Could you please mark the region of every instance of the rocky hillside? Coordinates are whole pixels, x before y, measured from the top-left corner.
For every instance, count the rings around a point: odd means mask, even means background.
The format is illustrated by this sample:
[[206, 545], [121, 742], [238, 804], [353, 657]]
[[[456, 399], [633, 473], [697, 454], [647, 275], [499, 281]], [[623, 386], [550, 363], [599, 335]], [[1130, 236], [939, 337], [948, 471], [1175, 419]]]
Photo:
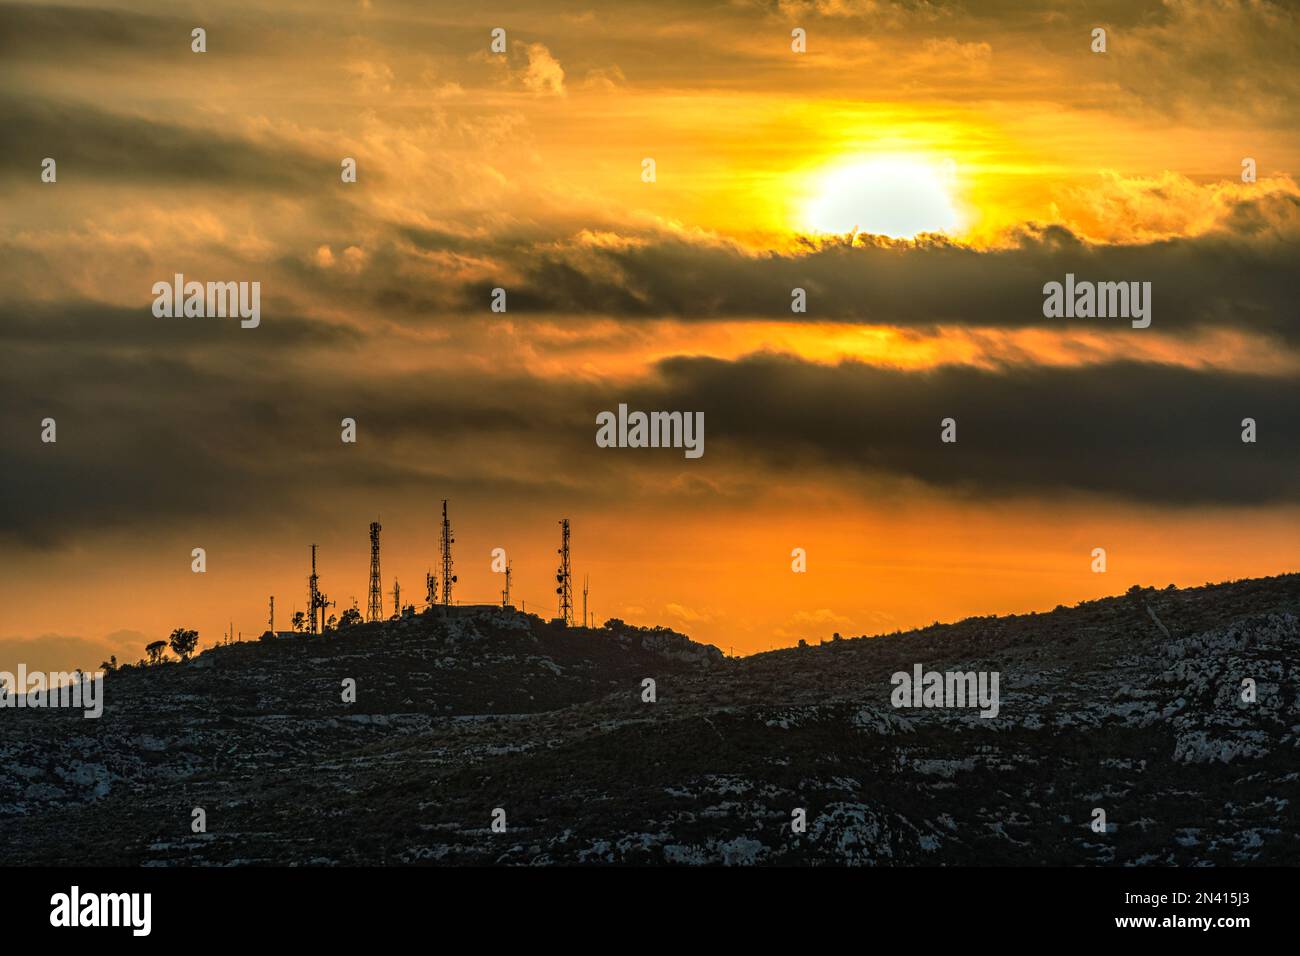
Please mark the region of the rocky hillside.
[[[107, 676], [102, 719], [61, 711], [1, 711], [0, 863], [140, 864], [333, 863], [1195, 864], [1291, 863], [1300, 856], [1300, 574], [1183, 590], [1144, 590], [1042, 614], [972, 619], [908, 633], [840, 640], [736, 660], [672, 632], [628, 627], [567, 631], [519, 614], [446, 621], [423, 617], [321, 637], [210, 649], [190, 663], [124, 670]], [[924, 670], [998, 671], [1001, 703], [994, 719], [969, 708], [895, 709], [891, 674]], [[195, 807], [206, 813], [206, 833], [190, 830]], [[1095, 809], [1105, 810], [1106, 833], [1092, 828]], [[1245, 678], [1254, 681], [1255, 700], [1242, 700]], [[356, 703], [343, 700], [348, 680], [356, 682]], [[791, 827], [800, 808], [807, 827]]]

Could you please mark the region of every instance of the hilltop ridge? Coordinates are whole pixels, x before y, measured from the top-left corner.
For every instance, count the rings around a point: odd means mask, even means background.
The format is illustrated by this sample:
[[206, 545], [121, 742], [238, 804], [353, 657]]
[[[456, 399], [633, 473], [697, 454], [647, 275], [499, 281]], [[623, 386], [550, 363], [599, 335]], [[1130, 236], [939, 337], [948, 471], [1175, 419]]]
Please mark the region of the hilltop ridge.
[[[970, 619], [899, 634], [844, 639], [735, 659], [664, 628], [563, 629], [530, 616], [488, 613], [449, 621], [422, 616], [355, 628], [332, 636], [211, 647], [191, 662], [119, 671], [106, 678], [104, 718], [86, 721], [68, 712], [14, 711], [0, 742], [0, 823], [8, 834], [2, 862], [174, 864], [285, 863], [903, 863], [1282, 863], [1300, 852], [1293, 792], [1300, 777], [1300, 574], [1186, 589], [1143, 589], [1046, 613]], [[891, 674], [924, 668], [999, 671], [1001, 712], [990, 721], [972, 710], [891, 707]], [[1089, 828], [1096, 807], [1107, 810], [1107, 833]], [[208, 831], [191, 833], [192, 810], [205, 810]], [[496, 808], [506, 812], [506, 833], [489, 829]], [[806, 832], [791, 831], [794, 809], [806, 813]], [[1255, 702], [1240, 699], [1246, 677], [1257, 685]], [[345, 680], [356, 681], [356, 703], [342, 701]]]

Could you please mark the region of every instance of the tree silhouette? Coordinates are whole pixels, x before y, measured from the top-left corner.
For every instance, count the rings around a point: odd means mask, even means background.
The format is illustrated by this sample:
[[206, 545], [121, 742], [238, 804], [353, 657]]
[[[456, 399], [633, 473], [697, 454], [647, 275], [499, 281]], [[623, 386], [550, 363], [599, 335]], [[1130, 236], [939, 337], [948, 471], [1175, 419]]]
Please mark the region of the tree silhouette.
[[173, 629], [169, 642], [171, 648], [183, 661], [187, 661], [197, 646], [199, 634], [196, 630], [181, 628]]
[[167, 641], [159, 640], [148, 644], [145, 648], [149, 664], [157, 664], [161, 663], [167, 646]]
[[354, 625], [362, 623], [362, 616], [357, 607], [352, 607], [345, 610], [339, 619], [337, 627], [341, 630]]

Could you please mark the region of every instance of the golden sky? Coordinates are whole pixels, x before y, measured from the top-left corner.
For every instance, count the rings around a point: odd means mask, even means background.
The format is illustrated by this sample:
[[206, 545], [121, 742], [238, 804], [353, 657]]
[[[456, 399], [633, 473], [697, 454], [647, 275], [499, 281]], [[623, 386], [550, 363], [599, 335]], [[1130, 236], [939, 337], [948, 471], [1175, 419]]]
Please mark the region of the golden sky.
[[[452, 3], [403, 2], [141, 3], [0, 3], [0, 279], [2, 494], [0, 666], [93, 666], [109, 652], [130, 660], [175, 626], [260, 633], [271, 593], [285, 621], [305, 604], [308, 544], [320, 543], [322, 588], [343, 607], [365, 600], [369, 521], [384, 521], [384, 584], [417, 599], [436, 556], [440, 499], [451, 499], [462, 601], [498, 600], [490, 550], [507, 549], [519, 598], [550, 617], [559, 517], [572, 519], [575, 571], [590, 575], [596, 617], [670, 626], [739, 653], [842, 634], [876, 633], [972, 615], [1045, 609], [1142, 585], [1185, 585], [1294, 570], [1300, 521], [1297, 281], [1300, 21], [1287, 3], [996, 2]], [[1151, 281], [1153, 322], [1043, 318], [1042, 286], [1069, 273], [1097, 281]], [[705, 412], [705, 453], [595, 447], [595, 415], [618, 407]], [[153, 316], [151, 285], [179, 273], [190, 279], [261, 282], [262, 324]], [[957, 419], [958, 443], [939, 443], [939, 421]], [[358, 443], [339, 442], [341, 418], [357, 419]], [[207, 549], [208, 573], [190, 573], [191, 548]], [[1092, 548], [1107, 548], [1108, 573], [1090, 571]], [[39, 441], [44, 417], [58, 420], [58, 443]], [[1240, 441], [1242, 418], [1259, 421], [1258, 442]], [[791, 572], [793, 548], [807, 549], [808, 572]], [[496, 287], [508, 291], [505, 314], [488, 308]], [[343, 158], [356, 159], [357, 182], [340, 181]], [[806, 290], [807, 312], [791, 312], [792, 289]], [[41, 182], [44, 158], [57, 160], [57, 182]], [[206, 53], [191, 51], [194, 28], [206, 30]]]

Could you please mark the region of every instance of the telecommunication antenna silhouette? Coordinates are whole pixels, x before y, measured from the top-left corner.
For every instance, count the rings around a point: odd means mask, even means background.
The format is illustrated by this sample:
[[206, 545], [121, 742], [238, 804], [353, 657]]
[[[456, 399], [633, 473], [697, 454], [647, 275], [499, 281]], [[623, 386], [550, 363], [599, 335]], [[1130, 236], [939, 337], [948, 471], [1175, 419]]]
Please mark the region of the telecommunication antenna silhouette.
[[510, 560], [508, 558], [505, 573], [505, 586], [503, 592], [503, 608], [508, 607], [510, 598], [510, 590], [512, 571]]
[[426, 604], [430, 609], [438, 603], [437, 577], [432, 572], [426, 571]]
[[312, 571], [309, 581], [309, 597], [310, 633], [314, 635], [324, 633], [326, 621], [325, 611], [331, 604], [328, 598], [320, 591], [316, 566], [317, 547], [314, 543], [311, 547], [312, 559]]
[[275, 600], [273, 595], [270, 595], [269, 608], [268, 630], [274, 635], [275, 630], [274, 624], [275, 616]]
[[370, 524], [371, 557], [370, 568], [370, 580], [367, 618], [367, 622], [377, 622], [381, 621], [382, 611], [381, 575], [380, 568], [380, 532], [382, 528], [380, 522], [376, 521]]
[[557, 551], [561, 556], [561, 563], [556, 574], [556, 579], [559, 585], [555, 590], [559, 598], [559, 616], [566, 627], [573, 627], [574, 621], [571, 567], [570, 560], [570, 520], [566, 518], [561, 520], [562, 534], [562, 547]]
[[318, 586], [318, 578], [316, 566], [317, 544], [310, 545], [311, 553], [311, 573], [309, 577], [309, 596], [308, 603], [309, 625], [308, 630], [311, 635], [317, 634], [317, 611], [320, 601]]
[[447, 499], [443, 499], [442, 504], [443, 514], [441, 536], [442, 586], [442, 605], [451, 605], [452, 586], [457, 582], [457, 577], [452, 574], [453, 562], [451, 548], [454, 541], [448, 516]]
[[398, 580], [395, 576], [393, 593], [394, 601], [394, 617], [400, 618], [401, 614], [400, 591], [400, 585]]
[[589, 582], [589, 575], [584, 575], [583, 598], [583, 609], [582, 613], [583, 627], [588, 627], [588, 604]]

